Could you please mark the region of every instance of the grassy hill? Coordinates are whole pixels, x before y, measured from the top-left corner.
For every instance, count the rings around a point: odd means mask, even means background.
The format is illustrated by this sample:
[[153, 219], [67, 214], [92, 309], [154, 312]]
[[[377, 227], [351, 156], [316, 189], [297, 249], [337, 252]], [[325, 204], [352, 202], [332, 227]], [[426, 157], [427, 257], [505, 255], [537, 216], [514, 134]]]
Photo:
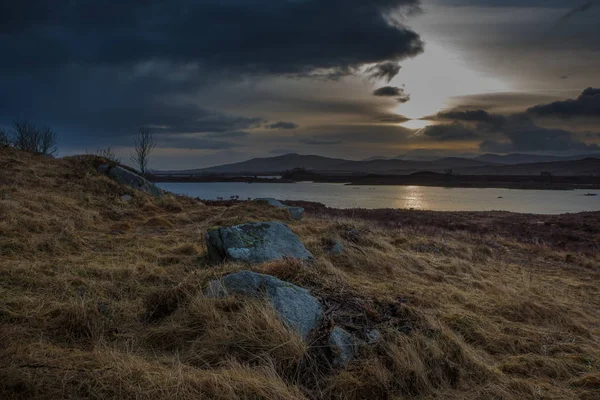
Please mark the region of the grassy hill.
[[[52, 159], [0, 148], [0, 393], [0, 398], [181, 399], [586, 399], [600, 399], [600, 270], [598, 213], [561, 217], [555, 225], [542, 217], [487, 214], [386, 212], [312, 211], [302, 221], [291, 221], [286, 211], [258, 204], [206, 205], [193, 199], [168, 195], [157, 199], [120, 185], [95, 171], [104, 160], [88, 156]], [[280, 322], [264, 302], [242, 298], [210, 299], [201, 291], [210, 280], [244, 268], [266, 273], [309, 289], [328, 307], [328, 320], [351, 332], [361, 327], [378, 328], [383, 339], [374, 345], [361, 344], [359, 355], [345, 369], [330, 366], [325, 348], [305, 343]], [[232, 263], [209, 266], [203, 234], [212, 226], [279, 219], [289, 225], [317, 259], [310, 265], [287, 261], [248, 267]], [[324, 244], [333, 239], [345, 244], [344, 254], [333, 256], [324, 251]], [[584, 234], [589, 240], [585, 248], [575, 246]], [[529, 232], [523, 235], [517, 224], [527, 224]], [[472, 230], [475, 223], [488, 229]], [[561, 236], [548, 234], [556, 228]]]

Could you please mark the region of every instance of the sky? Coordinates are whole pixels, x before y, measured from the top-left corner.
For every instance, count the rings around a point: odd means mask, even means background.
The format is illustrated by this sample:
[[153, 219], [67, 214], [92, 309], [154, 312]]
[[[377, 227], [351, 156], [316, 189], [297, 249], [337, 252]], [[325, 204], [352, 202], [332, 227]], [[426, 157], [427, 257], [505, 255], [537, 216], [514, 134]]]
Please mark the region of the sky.
[[600, 6], [600, 0], [170, 0], [104, 1], [100, 0], [27, 0], [0, 3], [0, 127], [9, 128], [15, 119], [50, 126], [59, 134], [59, 155], [90, 153], [109, 146], [126, 162], [139, 127], [149, 127], [158, 141], [149, 168], [187, 169], [293, 153], [360, 159], [376, 156], [470, 156], [482, 153], [588, 154], [600, 151]]

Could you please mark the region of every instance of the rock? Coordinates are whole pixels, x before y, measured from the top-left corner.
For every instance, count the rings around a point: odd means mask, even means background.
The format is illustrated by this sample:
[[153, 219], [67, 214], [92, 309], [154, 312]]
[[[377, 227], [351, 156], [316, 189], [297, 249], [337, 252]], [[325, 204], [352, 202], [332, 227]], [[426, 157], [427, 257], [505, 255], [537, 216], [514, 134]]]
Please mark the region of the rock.
[[371, 329], [373, 330], [369, 330], [366, 334], [367, 339], [367, 343], [370, 345], [374, 345], [382, 341], [382, 336], [379, 330], [375, 329]]
[[265, 202], [271, 206], [279, 208], [286, 208], [293, 219], [297, 220], [301, 219], [304, 213], [304, 208], [300, 207], [295, 207], [287, 206], [279, 201], [273, 198], [258, 198], [253, 201], [261, 202]]
[[164, 194], [163, 191], [151, 182], [134, 172], [120, 166], [116, 166], [112, 167], [106, 164], [99, 166], [98, 171], [106, 174], [121, 184], [127, 185], [136, 189], [150, 194], [154, 196], [160, 196]]
[[279, 222], [261, 222], [259, 223], [250, 223], [228, 227], [221, 227], [210, 229], [206, 234], [206, 242], [210, 260], [215, 264], [226, 260], [248, 263], [261, 263], [289, 258], [303, 260], [310, 260], [314, 257], [304, 246], [297, 236], [285, 225]]
[[287, 209], [290, 214], [290, 215], [294, 220], [298, 220], [302, 219], [304, 212], [304, 208], [300, 207], [293, 207], [287, 206]]
[[124, 200], [122, 201], [128, 202], [132, 200], [132, 196], [130, 195], [126, 194], [121, 196], [121, 200]]
[[359, 242], [361, 237], [361, 234], [359, 230], [355, 229], [350, 229], [344, 234], [345, 238], [351, 241], [355, 242]]
[[357, 341], [354, 336], [343, 329], [336, 326], [331, 332], [329, 338], [329, 345], [331, 346], [333, 354], [333, 358], [332, 362], [334, 366], [345, 366], [354, 358], [358, 351]]
[[343, 244], [338, 241], [334, 240], [328, 245], [327, 252], [330, 254], [335, 255], [339, 255], [343, 253], [344, 252], [344, 248]]
[[206, 295], [210, 297], [223, 297], [233, 294], [243, 295], [251, 297], [265, 297], [271, 304], [281, 320], [301, 336], [303, 340], [307, 341], [312, 330], [316, 328], [323, 318], [323, 308], [320, 303], [308, 290], [288, 282], [282, 281], [272, 276], [246, 271], [242, 271], [225, 276], [220, 280], [211, 281], [205, 291]]

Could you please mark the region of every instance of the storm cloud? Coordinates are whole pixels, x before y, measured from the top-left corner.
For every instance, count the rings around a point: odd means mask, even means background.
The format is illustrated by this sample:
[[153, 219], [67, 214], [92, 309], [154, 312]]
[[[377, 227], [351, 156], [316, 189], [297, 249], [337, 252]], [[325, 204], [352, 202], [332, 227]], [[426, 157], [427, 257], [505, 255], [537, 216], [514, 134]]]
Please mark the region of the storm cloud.
[[[507, 115], [494, 114], [481, 109], [471, 110], [453, 109], [440, 112], [435, 116], [429, 118], [438, 121], [453, 121], [452, 124], [435, 125], [423, 129], [422, 133], [437, 140], [461, 140], [462, 136], [466, 139], [482, 139], [480, 150], [484, 152], [504, 153], [515, 152], [576, 152], [595, 151], [599, 149], [597, 145], [586, 143], [579, 139], [575, 133], [560, 129], [552, 129], [538, 125], [531, 115], [530, 109], [525, 113], [518, 113]], [[595, 94], [595, 89], [588, 89], [582, 93], [590, 95]], [[472, 128], [466, 126], [465, 124], [472, 124]]]
[[265, 127], [268, 129], [277, 129], [290, 130], [298, 128], [298, 124], [291, 122], [280, 121], [275, 123], [267, 124]]
[[73, 63], [95, 65], [130, 65], [151, 60], [166, 60], [177, 63], [197, 63], [212, 69], [223, 69], [236, 73], [303, 74], [321, 70], [337, 70], [349, 73], [362, 65], [377, 63], [382, 77], [394, 76], [387, 61], [397, 61], [420, 54], [424, 45], [416, 32], [389, 20], [390, 13], [402, 7], [417, 7], [420, 0], [315, 0], [297, 1], [247, 0], [243, 1], [225, 0], [193, 0], [106, 2], [93, 0], [70, 2], [42, 0], [24, 2], [4, 2], [0, 14], [0, 48], [5, 59], [10, 59], [11, 63], [2, 63], [0, 69], [14, 72], [22, 68], [49, 68]]
[[460, 123], [456, 122], [455, 123], [442, 125], [432, 125], [424, 128], [419, 131], [419, 134], [433, 139], [437, 141], [461, 141], [478, 139], [480, 136], [470, 128]]
[[405, 92], [404, 88], [389, 86], [385, 86], [375, 90], [373, 93], [374, 96], [385, 97], [395, 97], [396, 100], [401, 103], [407, 103], [410, 99], [410, 95]]
[[533, 115], [547, 117], [555, 117], [567, 119], [577, 117], [596, 117], [600, 118], [600, 89], [591, 87], [584, 90], [577, 99], [570, 99], [562, 101], [557, 101], [552, 103], [539, 105], [530, 108], [526, 111]]
[[388, 61], [369, 67], [366, 71], [367, 77], [374, 80], [385, 79], [389, 83], [399, 72], [401, 68], [399, 64], [395, 62]]

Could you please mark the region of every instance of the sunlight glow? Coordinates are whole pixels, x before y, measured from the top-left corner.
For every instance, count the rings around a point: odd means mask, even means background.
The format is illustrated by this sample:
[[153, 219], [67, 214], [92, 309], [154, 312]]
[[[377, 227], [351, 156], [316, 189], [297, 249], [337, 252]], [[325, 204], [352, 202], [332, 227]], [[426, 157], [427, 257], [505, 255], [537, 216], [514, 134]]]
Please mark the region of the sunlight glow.
[[418, 130], [416, 129], [422, 129], [432, 124], [432, 122], [427, 120], [420, 120], [416, 119], [414, 120], [410, 120], [401, 124], [401, 126], [405, 127], [406, 128]]
[[509, 83], [497, 78], [486, 75], [472, 68], [460, 53], [447, 46], [428, 40], [425, 52], [414, 59], [406, 60], [401, 71], [391, 82], [391, 86], [400, 86], [404, 85], [411, 98], [409, 102], [397, 106], [393, 111], [399, 114], [416, 119], [432, 115], [449, 106], [449, 100], [453, 97], [481, 93], [511, 90]]

